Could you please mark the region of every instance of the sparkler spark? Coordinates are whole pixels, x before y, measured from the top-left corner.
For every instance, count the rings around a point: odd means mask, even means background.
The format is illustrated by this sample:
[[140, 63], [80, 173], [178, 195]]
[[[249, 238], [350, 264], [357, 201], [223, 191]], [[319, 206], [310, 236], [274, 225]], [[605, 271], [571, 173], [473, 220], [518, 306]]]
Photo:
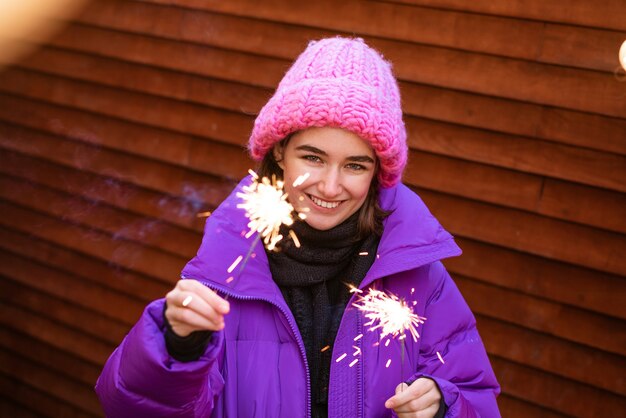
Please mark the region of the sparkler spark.
[[293, 187], [297, 187], [302, 184], [307, 180], [310, 175], [308, 172], [304, 174], [297, 177], [296, 180], [292, 183]]
[[243, 258], [243, 256], [239, 255], [236, 260], [232, 263], [228, 269], [227, 268], [228, 273], [232, 273], [232, 272], [241, 261]]
[[[271, 181], [264, 176], [259, 182], [257, 174], [250, 170], [254, 180], [252, 184], [243, 187], [243, 191], [236, 194], [244, 201], [236, 206], [245, 210], [249, 221], [248, 225], [249, 231], [246, 237], [250, 236], [256, 232], [260, 234], [267, 249], [272, 250], [283, 237], [279, 232], [281, 225], [291, 226], [294, 221], [292, 214], [294, 208], [287, 200], [287, 193], [283, 192], [284, 183], [281, 181], [277, 181], [274, 176]], [[303, 219], [303, 214], [298, 215]]]
[[339, 362], [344, 359], [347, 355], [347, 353], [343, 353], [342, 355], [338, 357], [338, 358], [334, 361]]
[[299, 248], [301, 247], [301, 245], [298, 238], [293, 230], [289, 230], [289, 234], [293, 241], [296, 247]]
[[406, 302], [395, 295], [386, 293], [375, 289], [370, 289], [368, 293], [363, 296], [358, 296], [357, 302], [352, 305], [364, 313], [366, 318], [371, 320], [365, 326], [370, 326], [369, 331], [381, 329], [380, 341], [389, 335], [393, 338], [400, 336], [405, 336], [405, 332], [409, 331], [415, 342], [419, 336], [416, 328], [427, 319], [413, 313], [411, 308]]
[[445, 364], [445, 362], [443, 358], [439, 352], [436, 353], [439, 359], [442, 364]]

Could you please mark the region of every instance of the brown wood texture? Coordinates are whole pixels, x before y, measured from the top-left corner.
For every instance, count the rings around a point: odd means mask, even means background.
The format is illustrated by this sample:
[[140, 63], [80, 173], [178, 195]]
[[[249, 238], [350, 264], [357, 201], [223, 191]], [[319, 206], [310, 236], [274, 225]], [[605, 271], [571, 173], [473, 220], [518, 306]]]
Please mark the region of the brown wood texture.
[[469, 3], [463, 0], [387, 0], [392, 3], [403, 3], [436, 8], [457, 10], [495, 15], [508, 16], [543, 21], [571, 23], [576, 25], [621, 30], [626, 30], [626, 22], [621, 18], [626, 12], [626, 5], [621, 0], [606, 0], [601, 3], [596, 3], [583, 0], [563, 0], [559, 1], [527, 0], [494, 1], [486, 0], [476, 0]]
[[473, 311], [502, 388], [499, 403], [503, 417], [588, 418], [626, 413], [626, 77], [618, 70], [617, 51], [626, 34], [626, 4], [618, 0], [508, 1], [415, 0], [294, 2], [283, 0], [95, 0], [56, 37], [0, 75], [0, 415], [15, 417], [103, 417], [93, 387], [103, 364], [151, 300], [162, 296], [176, 283], [180, 270], [200, 245], [204, 219], [197, 214], [216, 208], [253, 164], [244, 151], [254, 119], [295, 57], [311, 39], [337, 35], [358, 35], [385, 54], [399, 79], [411, 154], [403, 181], [417, 191], [446, 229], [455, 235], [465, 254], [444, 262]]

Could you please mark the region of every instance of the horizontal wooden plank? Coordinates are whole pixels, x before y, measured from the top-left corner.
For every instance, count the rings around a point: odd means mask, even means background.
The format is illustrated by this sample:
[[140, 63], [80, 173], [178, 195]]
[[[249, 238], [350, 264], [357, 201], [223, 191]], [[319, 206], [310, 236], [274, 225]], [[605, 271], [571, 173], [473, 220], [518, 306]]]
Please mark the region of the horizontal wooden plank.
[[626, 234], [626, 194], [600, 189], [587, 187], [577, 184], [546, 178], [536, 212], [549, 216], [598, 227]]
[[182, 268], [187, 260], [136, 244], [111, 240], [109, 235], [71, 224], [65, 223], [58, 219], [46, 216], [38, 212], [14, 205], [0, 200], [0, 209], [5, 216], [0, 218], [0, 225], [24, 232], [45, 240], [54, 242], [60, 245], [109, 263], [114, 270], [118, 266], [148, 276], [172, 286], [178, 279]]
[[[191, 197], [195, 200], [201, 199], [216, 206], [220, 201], [215, 202], [215, 196], [224, 197], [225, 191], [230, 192], [236, 184], [234, 180], [223, 180], [217, 183], [214, 177], [187, 169], [143, 158], [138, 158], [129, 154], [112, 152], [103, 147], [95, 146], [35, 132], [0, 123], [0, 146], [34, 156], [45, 158], [57, 163], [71, 166], [89, 172], [110, 177], [119, 181], [126, 182], [180, 197]], [[210, 154], [203, 158], [222, 159], [230, 155], [226, 154], [217, 155]], [[5, 116], [0, 108], [0, 121]], [[224, 166], [233, 160], [221, 161]], [[106, 155], [106, 163], [100, 159]], [[215, 167], [207, 166], [207, 172]], [[0, 103], [6, 103], [0, 96]], [[233, 155], [242, 155], [238, 151]]]
[[410, 185], [451, 194], [532, 211], [540, 194], [542, 181], [539, 177], [524, 173], [501, 169], [481, 164], [475, 164], [464, 160], [444, 158], [427, 152], [409, 151], [409, 163], [403, 175], [403, 182]]
[[[22, 405], [19, 404], [14, 400], [4, 396], [0, 396], [0, 416], [6, 417], [21, 418], [41, 418], [43, 415], [38, 414]], [[0, 390], [2, 390], [2, 386], [0, 386]], [[7, 389], [7, 394], [9, 391]]]
[[34, 364], [28, 359], [23, 357], [19, 354], [0, 349], [0, 362], [2, 373], [9, 376], [14, 379], [27, 384], [39, 390], [44, 391], [86, 412], [92, 413], [101, 409], [95, 393], [92, 387], [85, 385], [79, 384], [72, 380], [65, 378], [58, 374], [38, 365]]
[[115, 347], [76, 331], [43, 317], [21, 308], [1, 303], [0, 308], [0, 323], [12, 332], [20, 332], [42, 341], [54, 347], [91, 363], [97, 366], [102, 366]]
[[196, 253], [197, 232], [177, 227], [157, 219], [152, 219], [115, 208], [103, 202], [96, 202], [59, 192], [53, 189], [23, 180], [8, 176], [0, 175], [0, 197], [12, 202], [73, 223], [88, 225], [92, 228], [110, 234], [114, 240], [122, 240], [135, 242], [183, 257], [190, 258]]
[[537, 61], [572, 67], [579, 67], [604, 71], [614, 72], [620, 67], [615, 55], [622, 43], [626, 32], [611, 31], [576, 27], [553, 24], [545, 24], [541, 46], [541, 50], [536, 58]]
[[[14, 418], [27, 418], [30, 410], [37, 417], [47, 417], [54, 418], [58, 417], [69, 418], [91, 418], [104, 416], [103, 413], [96, 411], [92, 414], [83, 411], [70, 405], [64, 401], [50, 395], [47, 390], [39, 390], [15, 378], [15, 377], [0, 373], [0, 393], [9, 394], [11, 402], [15, 402], [16, 408], [22, 408], [25, 415], [2, 415], [2, 416]], [[0, 404], [5, 404], [0, 401]]]
[[5, 70], [2, 79], [22, 68], [26, 68], [49, 74], [53, 74], [85, 81], [89, 81], [131, 91], [138, 91], [154, 95], [191, 102], [247, 114], [257, 114], [273, 92], [272, 88], [259, 87], [160, 68], [86, 53], [46, 46], [39, 49], [34, 54]]
[[[125, 318], [125, 323], [119, 320], [114, 320], [101, 314], [98, 310], [85, 309], [72, 302], [56, 297], [48, 290], [38, 286], [32, 286], [16, 274], [12, 274], [9, 268], [7, 273], [3, 271], [4, 279], [0, 281], [0, 288], [2, 292], [0, 296], [0, 301], [26, 309], [35, 314], [41, 315], [76, 330], [111, 344], [117, 344], [124, 338], [134, 321], [139, 317], [140, 311], [132, 318]], [[57, 276], [58, 272], [45, 266], [37, 266], [37, 268], [28, 268], [20, 275], [26, 275], [30, 272], [40, 272], [51, 271], [53, 276]], [[17, 264], [23, 266], [29, 266], [20, 259]], [[93, 298], [93, 295], [82, 294], [84, 298]], [[106, 294], [102, 296], [103, 301], [108, 301]], [[112, 308], [116, 305], [112, 304]]]
[[598, 114], [623, 118], [626, 114], [626, 104], [623, 100], [625, 84], [617, 82], [612, 74], [604, 74], [588, 70], [579, 70], [568, 68], [449, 50], [420, 45], [407, 45], [400, 48], [391, 41], [371, 39], [370, 44], [384, 53], [386, 58], [393, 62], [397, 77], [404, 80], [533, 103]]
[[28, 358], [34, 363], [39, 364], [52, 371], [86, 385], [93, 386], [101, 372], [101, 368], [69, 354], [38, 339], [13, 330], [9, 330], [0, 326], [0, 346], [8, 351], [23, 355]]
[[[200, 2], [195, 0], [157, 0], [152, 3], [173, 4], [197, 9], [179, 11], [171, 8], [171, 23], [153, 27], [142, 21], [141, 16], [156, 16], [152, 20], [166, 20], [167, 8], [143, 5], [130, 5], [120, 4], [103, 7], [96, 5], [87, 9], [78, 20], [123, 30], [142, 31], [164, 36], [170, 35], [177, 22], [186, 22], [185, 38], [197, 42], [209, 42], [219, 34], [201, 29], [204, 15], [192, 17], [201, 10], [205, 10], [300, 26], [316, 27], [328, 30], [432, 45], [481, 53], [576, 66], [609, 71], [613, 71], [614, 65], [606, 51], [615, 49], [610, 47], [621, 43], [619, 33], [595, 29], [586, 29], [573, 26], [549, 24], [522, 19], [515, 19], [424, 7], [413, 7], [396, 4], [368, 1], [346, 0], [339, 5], [331, 0], [324, 0], [311, 3], [300, 2], [297, 7], [286, 1], [255, 2], [250, 0], [231, 1], [226, 4], [215, 1]], [[231, 22], [231, 31], [244, 32], [246, 24], [255, 33], [270, 32], [269, 23], [263, 22], [268, 28], [257, 22], [246, 23]], [[557, 37], [574, 44], [581, 50], [578, 55], [567, 48], [552, 48]], [[122, 12], [129, 14], [128, 18], [121, 22], [114, 18]], [[586, 38], [595, 41], [595, 52], [594, 43], [580, 42]], [[193, 36], [194, 32], [210, 33]], [[372, 19], [376, 19], [376, 25], [371, 25]], [[417, 23], [420, 30], [414, 30]]]
[[[255, 18], [248, 18], [227, 13], [181, 7], [174, 5], [140, 1], [92, 2], [80, 15], [73, 17], [73, 21], [84, 25], [119, 31], [208, 46], [291, 60], [303, 49], [311, 39], [319, 39], [331, 35], [336, 32], [307, 25], [290, 25], [274, 21], [270, 22]], [[151, 20], [159, 24], [150, 24]]]
[[457, 242], [463, 251], [463, 256], [444, 260], [446, 267], [454, 274], [458, 274], [521, 293], [588, 310], [626, 320], [626, 313], [623, 308], [623, 295], [626, 290], [626, 283], [622, 277], [551, 260], [464, 238], [457, 238]]
[[127, 209], [133, 213], [140, 214], [147, 217], [160, 219], [187, 229], [202, 232], [204, 221], [198, 214], [209, 209], [207, 203], [197, 199], [193, 190], [188, 191], [188, 196], [181, 198], [143, 188], [109, 177], [102, 176], [48, 162], [44, 160], [13, 152], [0, 148], [0, 158], [4, 162], [0, 167], [0, 172], [15, 177], [46, 186], [70, 194], [82, 197], [95, 202], [103, 202], [119, 208]]
[[[490, 354], [538, 369], [623, 396], [626, 396], [626, 358], [549, 336], [545, 334], [526, 329], [524, 325], [517, 326], [487, 317], [479, 314], [477, 319], [481, 337], [485, 342], [487, 350]], [[571, 366], [576, 363], [576, 367]]]
[[[620, 191], [626, 191], [626, 157], [517, 137], [513, 137], [421, 119], [409, 118], [407, 124], [411, 147], [448, 156], [501, 166], [506, 168], [559, 178]], [[150, 96], [130, 93], [84, 83], [55, 78], [36, 73], [16, 71], [9, 74], [0, 85], [2, 90], [81, 109], [96, 112], [153, 126], [210, 138], [242, 146], [241, 140], [250, 132], [252, 119], [242, 117], [239, 122], [231, 118], [234, 114], [216, 114], [183, 102], [155, 98]], [[163, 119], [163, 113], [183, 115], [168, 122]], [[193, 141], [192, 143], [206, 148], [207, 142]], [[244, 128], [230, 133], [232, 124]], [[205, 154], [201, 152], [191, 152], [189, 156]], [[137, 111], [139, 107], [152, 110]]]
[[614, 190], [621, 192], [626, 191], [626, 156], [612, 154], [522, 137], [511, 136], [465, 127], [455, 126], [445, 123], [411, 118], [406, 121], [409, 139], [409, 146], [416, 149], [477, 162], [499, 166], [506, 168]]
[[[3, 91], [15, 93], [34, 98], [43, 99], [47, 102], [78, 108], [100, 114], [187, 134], [221, 141], [244, 147], [252, 127], [252, 118], [231, 112], [221, 111], [181, 101], [165, 99], [137, 93], [59, 78], [52, 79], [42, 74], [30, 73], [29, 74], [12, 72], [15, 77], [3, 78], [0, 85]], [[190, 146], [188, 139], [183, 145]], [[161, 148], [162, 153], [167, 149]]]
[[509, 418], [526, 418], [531, 417], [554, 418], [568, 418], [572, 415], [566, 415], [534, 405], [525, 400], [518, 399], [503, 392], [497, 399], [497, 401], [501, 416]]
[[[510, 59], [423, 45], [396, 42], [374, 38], [368, 39], [369, 43], [380, 51], [393, 63], [397, 77], [402, 80], [511, 99], [622, 118], [626, 115], [626, 105], [621, 99], [623, 92], [621, 83], [616, 83], [613, 74]], [[290, 64], [287, 61], [206, 47], [161, 39], [148, 38], [136, 35], [83, 26], [74, 25], [65, 30], [60, 36], [51, 41], [51, 45], [84, 52], [97, 51], [101, 55], [120, 58], [127, 57], [134, 62], [255, 85], [274, 88]], [[126, 45], [119, 49], [114, 45]]]
[[376, 0], [380, 1], [388, 1], [392, 3], [402, 3], [439, 8], [506, 16], [543, 21], [562, 22], [578, 25], [605, 28], [626, 31], [626, 22], [619, 17], [626, 15], [626, 6], [621, 0], [605, 0], [601, 7], [596, 3], [585, 0], [564, 0], [557, 2], [548, 2], [541, 0], [510, 0], [504, 1], [476, 0], [469, 3], [463, 0]]
[[624, 252], [626, 245], [623, 235], [578, 225], [533, 214], [494, 206], [487, 204], [439, 194], [419, 188], [418, 192], [430, 209], [446, 228], [456, 235], [525, 252], [543, 257], [618, 275], [626, 275], [626, 261], [621, 256]]
[[575, 308], [488, 285], [456, 274], [454, 279], [467, 302], [475, 313], [511, 323], [570, 341], [623, 356], [626, 354], [626, 329], [624, 321]]
[[104, 260], [100, 260], [80, 252], [83, 248], [66, 248], [52, 242], [45, 241], [41, 238], [28, 235], [26, 231], [13, 230], [2, 227], [0, 231], [0, 248], [7, 252], [19, 254], [40, 264], [49, 266], [63, 272], [76, 273], [112, 290], [134, 297], [145, 303], [164, 296], [173, 286], [111, 264]]
[[493, 355], [491, 361], [499, 380], [505, 392], [509, 395], [564, 414], [568, 416], [580, 418], [593, 418], [626, 409], [626, 398], [585, 385], [568, 380], [514, 363], [505, 361]]
[[[100, 330], [110, 327], [111, 331], [122, 335], [128, 324], [133, 324], [143, 311], [144, 303], [127, 295], [123, 295], [83, 278], [36, 263], [20, 255], [3, 252], [0, 255], [1, 262], [0, 273], [23, 286], [32, 288], [43, 293], [56, 297], [58, 301], [50, 300], [58, 310], [53, 314], [64, 317], [64, 322], [72, 319], [64, 309], [73, 309], [70, 305], [77, 305], [79, 311], [86, 310], [85, 315], [95, 318], [96, 314], [103, 317], [102, 322], [94, 324], [94, 328], [99, 327]], [[35, 307], [45, 295], [38, 296], [34, 294], [22, 303]], [[83, 329], [87, 329], [87, 323], [79, 318], [75, 320], [82, 325]], [[10, 287], [11, 283], [6, 283], [7, 289], [16, 290], [16, 286]], [[112, 338], [102, 334], [101, 338]], [[119, 341], [118, 337], [109, 342]], [[112, 324], [106, 323], [107, 318]], [[24, 291], [24, 296], [29, 292]]]
[[[150, 135], [154, 129], [92, 114], [12, 97], [2, 94], [0, 98], [0, 120], [23, 124], [33, 128], [45, 130], [69, 139], [110, 147], [177, 164], [184, 164], [188, 167], [218, 176], [240, 180], [252, 164], [241, 147], [216, 142], [202, 143], [207, 141], [196, 138], [191, 141], [188, 135], [186, 141], [178, 142], [181, 137], [177, 134], [162, 130], [155, 136]], [[78, 167], [89, 171], [96, 160], [95, 155], [105, 151], [100, 149], [95, 154], [84, 150], [85, 156], [79, 152], [72, 157]], [[119, 165], [128, 165], [122, 162], [128, 156], [120, 155], [117, 164], [106, 171], [111, 174], [120, 170]], [[173, 179], [194, 177], [188, 170], [181, 170]], [[145, 166], [156, 165], [148, 160], [143, 162], [142, 172], [149, 172]], [[126, 128], [130, 128], [131, 132], [141, 136], [131, 136], [124, 134]], [[212, 153], [200, 153], [208, 147], [212, 149]], [[138, 138], [138, 141], [129, 141], [128, 138]], [[61, 154], [62, 147], [56, 154]], [[198, 191], [203, 189], [198, 185]], [[72, 147], [70, 143], [65, 147]], [[195, 178], [202, 177], [195, 174]]]
[[626, 120], [543, 106], [543, 105], [503, 99], [421, 84], [401, 82], [400, 87], [402, 95], [403, 109], [407, 114], [429, 119], [485, 129], [493, 131], [548, 140], [569, 145], [626, 155], [626, 143], [622, 140], [626, 135]]
[[[626, 154], [626, 144], [622, 139], [626, 134], [626, 120], [544, 107], [540, 105], [519, 102], [413, 83], [401, 82], [400, 87], [403, 98], [404, 111], [410, 115], [512, 134], [539, 138], [571, 145], [618, 153], [622, 155]], [[20, 63], [21, 67], [77, 79], [188, 101], [248, 114], [256, 114], [271, 94], [271, 89], [259, 88], [172, 71], [49, 47], [41, 49], [26, 60]], [[14, 67], [4, 72], [3, 79], [8, 77], [18, 69]]]
[[[241, 82], [250, 85], [271, 88], [276, 86], [289, 66], [288, 62], [282, 59], [241, 53], [220, 48], [147, 37], [77, 24], [67, 25], [63, 32], [49, 41], [48, 45], [89, 53], [97, 51], [97, 55], [125, 59], [131, 62], [145, 64], [196, 75], [208, 76], [228, 81]], [[115, 47], [124, 44], [124, 48]]]

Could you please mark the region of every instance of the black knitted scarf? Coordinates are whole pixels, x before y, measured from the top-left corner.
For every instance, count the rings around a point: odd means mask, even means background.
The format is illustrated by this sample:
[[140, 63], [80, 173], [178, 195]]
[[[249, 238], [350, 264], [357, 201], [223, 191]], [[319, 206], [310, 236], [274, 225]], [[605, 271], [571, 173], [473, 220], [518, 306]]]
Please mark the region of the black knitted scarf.
[[[328, 389], [332, 348], [342, 316], [351, 295], [347, 284], [358, 286], [374, 261], [379, 239], [373, 235], [361, 240], [356, 239], [358, 214], [355, 214], [341, 224], [327, 231], [316, 230], [304, 222], [298, 222], [291, 226], [302, 245], [298, 249], [292, 240], [284, 240], [279, 252], [268, 252], [269, 263], [271, 272], [295, 318], [304, 342], [310, 371], [310, 382], [312, 390], [312, 417], [327, 417]], [[328, 344], [331, 349], [320, 352]], [[283, 236], [288, 236], [288, 230], [283, 230]]]

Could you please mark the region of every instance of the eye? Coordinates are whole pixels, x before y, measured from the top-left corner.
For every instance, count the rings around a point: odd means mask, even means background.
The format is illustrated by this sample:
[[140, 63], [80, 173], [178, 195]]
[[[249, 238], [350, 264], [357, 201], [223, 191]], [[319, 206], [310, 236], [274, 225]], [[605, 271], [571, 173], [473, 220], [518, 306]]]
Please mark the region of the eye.
[[346, 167], [354, 171], [362, 171], [367, 170], [367, 167], [363, 165], [355, 163], [348, 163]]
[[316, 155], [305, 155], [300, 158], [302, 158], [307, 161], [316, 163], [322, 161], [320, 157]]

